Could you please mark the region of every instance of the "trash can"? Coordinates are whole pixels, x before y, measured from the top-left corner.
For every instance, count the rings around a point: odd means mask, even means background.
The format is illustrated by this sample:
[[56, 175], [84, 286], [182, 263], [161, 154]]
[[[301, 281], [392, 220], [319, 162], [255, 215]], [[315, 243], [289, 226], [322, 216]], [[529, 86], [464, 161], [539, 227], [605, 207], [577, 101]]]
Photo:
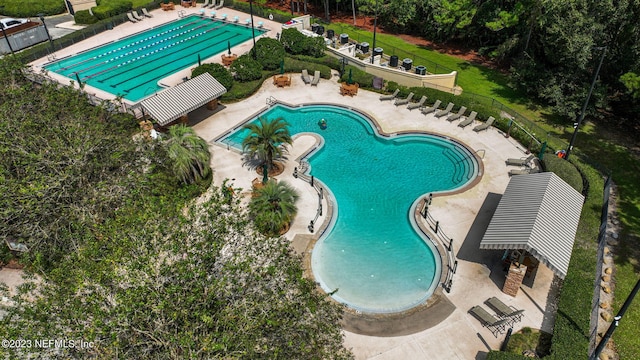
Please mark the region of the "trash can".
[[389, 65], [391, 67], [398, 67], [398, 60], [399, 60], [398, 56], [394, 55], [393, 54], [390, 58]]
[[326, 37], [329, 39], [333, 39], [335, 35], [335, 31], [331, 29], [329, 29], [328, 28]]
[[403, 61], [403, 65], [402, 65], [406, 71], [407, 71], [411, 70], [412, 66], [412, 60], [408, 58], [405, 58]]
[[340, 42], [341, 44], [345, 44], [348, 43], [349, 39], [349, 35], [345, 33], [344, 33], [340, 35]]
[[383, 53], [383, 48], [379, 47], [377, 47], [373, 49], [373, 56], [382, 55]]
[[320, 25], [318, 25], [317, 28], [316, 34], [321, 35], [325, 34], [324, 33], [324, 26]]
[[363, 53], [368, 53], [369, 51], [369, 43], [367, 42], [362, 42], [360, 48]]
[[313, 23], [312, 25], [311, 23], [311, 30], [313, 33], [317, 33], [317, 30], [319, 25], [317, 23]]
[[416, 66], [415, 71], [416, 74], [421, 75], [426, 75], [426, 67], [421, 65], [420, 66]]

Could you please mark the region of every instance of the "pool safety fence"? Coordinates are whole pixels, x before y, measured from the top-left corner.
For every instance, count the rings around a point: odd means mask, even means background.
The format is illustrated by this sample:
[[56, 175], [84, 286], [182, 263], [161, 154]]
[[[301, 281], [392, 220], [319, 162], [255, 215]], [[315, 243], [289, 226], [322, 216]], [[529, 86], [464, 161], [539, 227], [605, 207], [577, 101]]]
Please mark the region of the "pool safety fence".
[[447, 265], [447, 273], [442, 285], [446, 292], [450, 293], [453, 282], [453, 277], [457, 270], [457, 266], [458, 262], [454, 252], [453, 239], [447, 236], [442, 229], [439, 223], [429, 212], [429, 208], [431, 204], [433, 196], [434, 195], [430, 194], [424, 198], [420, 210], [420, 214], [427, 224], [432, 232], [432, 240], [436, 240], [444, 249], [447, 255], [448, 264]]

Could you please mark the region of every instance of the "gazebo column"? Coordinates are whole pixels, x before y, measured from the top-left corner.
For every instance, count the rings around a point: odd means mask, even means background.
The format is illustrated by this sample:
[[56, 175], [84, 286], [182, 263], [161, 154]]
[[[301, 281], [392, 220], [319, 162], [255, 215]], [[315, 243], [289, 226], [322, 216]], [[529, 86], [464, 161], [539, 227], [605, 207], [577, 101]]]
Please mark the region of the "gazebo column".
[[217, 109], [218, 105], [218, 100], [219, 99], [215, 98], [213, 99], [206, 104], [208, 110], [213, 110]]
[[514, 262], [510, 266], [504, 285], [502, 291], [507, 294], [514, 297], [516, 296], [521, 285], [527, 269], [527, 266]]

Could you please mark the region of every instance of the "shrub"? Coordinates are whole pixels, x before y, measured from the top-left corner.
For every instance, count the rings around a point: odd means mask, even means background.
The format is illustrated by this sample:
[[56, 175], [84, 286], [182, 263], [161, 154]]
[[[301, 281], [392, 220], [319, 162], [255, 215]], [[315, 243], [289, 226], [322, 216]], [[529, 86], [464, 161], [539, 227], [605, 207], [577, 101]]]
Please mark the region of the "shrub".
[[279, 68], [280, 64], [284, 57], [285, 53], [284, 46], [278, 41], [274, 39], [270, 38], [262, 38], [256, 42], [255, 48], [257, 61], [260, 63], [265, 70], [274, 70]]
[[260, 63], [255, 60], [248, 54], [244, 54], [239, 57], [233, 63], [230, 68], [230, 69], [235, 76], [235, 79], [241, 82], [245, 82], [262, 78], [262, 67]]
[[192, 72], [192, 78], [207, 72], [213, 76], [217, 80], [229, 91], [233, 85], [233, 77], [229, 71], [222, 65], [213, 63], [214, 64], [204, 64], [195, 68]]
[[132, 9], [132, 1], [123, 0], [121, 1], [117, 1], [102, 3], [98, 6], [92, 9], [94, 16], [100, 20], [102, 20], [121, 14], [128, 12]]
[[347, 81], [349, 77], [349, 73], [351, 73], [352, 80], [360, 85], [360, 87], [371, 88], [373, 84], [373, 80], [374, 76], [356, 68], [349, 66], [345, 67], [345, 71], [340, 80], [343, 82]]
[[88, 11], [90, 10], [79, 10], [81, 11], [76, 11], [74, 17], [76, 23], [79, 24], [92, 24], [97, 22], [98, 18], [93, 15]]
[[545, 154], [543, 161], [543, 165], [546, 171], [553, 172], [568, 184], [582, 194], [583, 189], [583, 182], [581, 174], [575, 166], [570, 162], [553, 155], [554, 154]]
[[36, 17], [41, 13], [46, 16], [60, 14], [66, 12], [66, 8], [63, 0], [49, 0], [27, 1], [18, 0], [18, 1], [5, 0], [0, 2], [0, 5], [4, 6], [3, 15], [22, 18], [32, 17]]
[[306, 38], [303, 44], [304, 46], [304, 53], [314, 57], [319, 57], [323, 56], [325, 51], [326, 45], [323, 37], [306, 37]]
[[287, 52], [294, 54], [303, 54], [305, 49], [305, 44], [306, 36], [296, 29], [292, 28], [283, 30], [281, 35], [280, 40]]
[[300, 72], [304, 69], [308, 70], [312, 75], [316, 70], [321, 72], [321, 78], [327, 79], [331, 79], [331, 68], [325, 65], [321, 64], [311, 63], [303, 61], [289, 57], [285, 57], [285, 67], [288, 72], [292, 72], [296, 73]]

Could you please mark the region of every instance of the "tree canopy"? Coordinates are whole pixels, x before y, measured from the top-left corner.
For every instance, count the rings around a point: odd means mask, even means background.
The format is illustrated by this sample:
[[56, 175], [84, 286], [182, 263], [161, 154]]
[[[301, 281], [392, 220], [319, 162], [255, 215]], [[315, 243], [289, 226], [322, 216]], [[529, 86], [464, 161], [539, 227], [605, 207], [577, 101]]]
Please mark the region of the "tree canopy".
[[343, 346], [339, 323], [343, 309], [317, 290], [314, 282], [304, 278], [300, 258], [291, 253], [289, 241], [280, 237], [266, 238], [255, 231], [247, 212], [233, 192], [211, 187], [203, 194], [203, 186], [181, 184], [173, 173], [169, 156], [159, 141], [149, 141], [134, 135], [140, 130], [132, 115], [109, 113], [110, 106], [96, 107], [89, 105], [84, 93], [67, 86], [44, 82], [41, 86], [26, 79], [21, 65], [10, 57], [0, 60], [0, 174], [1, 207], [0, 240], [18, 240], [30, 248], [21, 259], [28, 273], [38, 276], [19, 288], [15, 296], [0, 288], [0, 295], [11, 299], [0, 303], [0, 337], [4, 339], [65, 339], [90, 343], [90, 348], [3, 348], [6, 358], [119, 358], [142, 359], [175, 358], [212, 359], [349, 359], [351, 355]]

